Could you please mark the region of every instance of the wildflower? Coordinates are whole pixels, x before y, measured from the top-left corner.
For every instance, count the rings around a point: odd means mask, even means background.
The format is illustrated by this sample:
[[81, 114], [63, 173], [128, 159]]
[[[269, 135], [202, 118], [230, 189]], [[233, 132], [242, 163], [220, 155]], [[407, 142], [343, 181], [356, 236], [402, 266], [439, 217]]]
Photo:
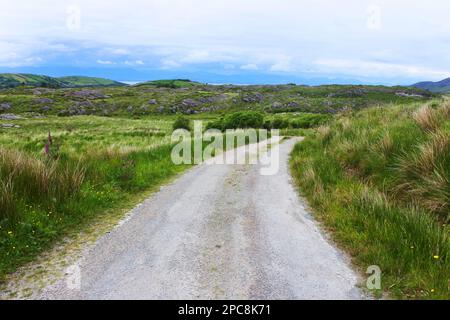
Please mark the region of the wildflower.
[[8, 231], [8, 235], [12, 235], [14, 233], [12, 231]]
[[439, 255], [435, 255], [433, 258], [437, 260], [440, 258]]
[[431, 293], [434, 293], [436, 291], [433, 289], [431, 289]]

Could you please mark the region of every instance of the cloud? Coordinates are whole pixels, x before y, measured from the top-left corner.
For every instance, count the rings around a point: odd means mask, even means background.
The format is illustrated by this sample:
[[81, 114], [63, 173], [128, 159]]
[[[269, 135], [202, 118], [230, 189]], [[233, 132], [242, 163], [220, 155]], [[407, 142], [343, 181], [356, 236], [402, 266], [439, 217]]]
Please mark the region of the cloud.
[[259, 70], [258, 66], [255, 64], [246, 64], [244, 65], [243, 65], [239, 68], [242, 70]]
[[327, 70], [333, 72], [341, 74], [345, 74], [368, 77], [382, 77], [389, 78], [402, 76], [405, 77], [418, 77], [426, 79], [442, 79], [450, 76], [450, 68], [446, 70], [444, 69], [437, 69], [429, 68], [418, 65], [409, 65], [380, 62], [356, 60], [336, 59], [323, 59], [314, 61], [315, 65], [320, 67], [319, 71]]
[[[450, 68], [450, 20], [448, 16], [450, 4], [449, 0], [434, 0], [432, 6], [420, 0], [378, 0], [374, 2], [370, 0], [245, 0], [216, 0], [206, 2], [202, 0], [136, 0], [130, 5], [120, 0], [101, 1], [83, 0], [63, 0], [58, 1], [40, 0], [38, 5], [31, 5], [25, 0], [7, 0], [0, 12], [0, 68], [45, 65], [50, 71], [55, 64], [70, 67], [80, 63], [87, 67], [101, 65], [105, 68], [130, 68], [138, 70], [175, 70], [181, 75], [192, 70], [200, 70], [211, 73], [227, 70], [234, 74], [250, 74], [257, 69], [260, 74], [279, 74], [294, 76], [303, 73], [325, 76], [355, 77], [380, 76], [386, 79], [403, 77], [402, 82], [442, 77]], [[39, 61], [32, 57], [42, 57]]]
[[116, 63], [109, 60], [104, 60], [98, 59], [97, 62], [98, 64], [107, 65], [112, 65]]
[[181, 64], [173, 60], [169, 59], [164, 59], [161, 61], [161, 65], [160, 68], [164, 70], [169, 69], [179, 68], [181, 65]]
[[141, 60], [129, 61], [127, 60], [123, 62], [125, 65], [134, 66], [138, 66], [146, 64]]

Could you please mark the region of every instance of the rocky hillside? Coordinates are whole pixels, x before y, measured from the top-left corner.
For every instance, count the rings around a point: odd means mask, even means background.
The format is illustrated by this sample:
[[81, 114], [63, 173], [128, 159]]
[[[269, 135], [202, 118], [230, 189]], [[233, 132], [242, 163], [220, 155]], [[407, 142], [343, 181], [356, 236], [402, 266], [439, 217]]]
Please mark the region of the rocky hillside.
[[43, 75], [25, 74], [20, 74], [6, 73], [4, 74], [0, 74], [0, 88], [12, 88], [20, 86], [45, 87], [48, 88], [59, 88], [82, 87], [91, 87], [124, 86], [125, 84], [115, 81], [107, 79], [90, 77], [74, 76], [56, 78]]
[[426, 82], [422, 82], [414, 84], [413, 87], [414, 87], [438, 93], [450, 93], [450, 78], [448, 78], [441, 81], [435, 82], [430, 82], [432, 81]]
[[390, 103], [409, 103], [417, 101], [425, 101], [436, 95], [430, 92], [408, 87], [356, 86], [322, 86], [316, 87], [289, 85], [257, 85], [253, 86], [217, 85], [209, 85], [186, 81], [163, 81], [137, 86], [123, 86], [88, 88], [38, 88], [20, 87], [0, 90], [0, 114], [23, 114], [27, 113], [31, 116], [45, 116], [50, 115], [69, 116], [80, 115], [125, 116], [138, 117], [147, 115], [168, 114], [178, 114], [225, 113], [231, 111], [249, 110], [262, 111], [269, 113], [314, 113], [331, 114], [349, 110], [355, 110], [375, 105]]

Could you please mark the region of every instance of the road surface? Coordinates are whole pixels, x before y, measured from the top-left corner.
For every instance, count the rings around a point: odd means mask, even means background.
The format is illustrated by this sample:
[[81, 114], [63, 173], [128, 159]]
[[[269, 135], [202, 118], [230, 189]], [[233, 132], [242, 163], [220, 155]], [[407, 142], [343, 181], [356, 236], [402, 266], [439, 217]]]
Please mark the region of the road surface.
[[[78, 264], [71, 266], [65, 278], [44, 290], [40, 299], [362, 299], [364, 294], [357, 288], [358, 277], [342, 254], [327, 238], [307, 211], [291, 182], [288, 163], [289, 153], [300, 139], [290, 139], [280, 144], [280, 170], [276, 175], [264, 176], [260, 174], [260, 165], [199, 165], [159, 191], [139, 206], [112, 232], [104, 236], [86, 252]], [[245, 148], [240, 147], [237, 152], [245, 152]]]

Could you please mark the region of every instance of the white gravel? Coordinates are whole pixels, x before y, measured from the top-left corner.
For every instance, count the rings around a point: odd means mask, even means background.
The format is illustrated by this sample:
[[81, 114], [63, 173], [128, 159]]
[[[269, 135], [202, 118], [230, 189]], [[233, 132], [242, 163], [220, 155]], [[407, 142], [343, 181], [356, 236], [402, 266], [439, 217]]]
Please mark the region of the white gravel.
[[[306, 210], [290, 181], [288, 170], [288, 156], [298, 139], [292, 139], [280, 144], [281, 164], [279, 174], [272, 176], [261, 176], [259, 165], [201, 165], [192, 169], [139, 206], [114, 230], [100, 239], [84, 256], [79, 264], [81, 288], [69, 290], [66, 278], [45, 289], [40, 299], [360, 299], [365, 297], [357, 287], [358, 277], [339, 250], [327, 240]], [[238, 152], [245, 152], [243, 147]]]

